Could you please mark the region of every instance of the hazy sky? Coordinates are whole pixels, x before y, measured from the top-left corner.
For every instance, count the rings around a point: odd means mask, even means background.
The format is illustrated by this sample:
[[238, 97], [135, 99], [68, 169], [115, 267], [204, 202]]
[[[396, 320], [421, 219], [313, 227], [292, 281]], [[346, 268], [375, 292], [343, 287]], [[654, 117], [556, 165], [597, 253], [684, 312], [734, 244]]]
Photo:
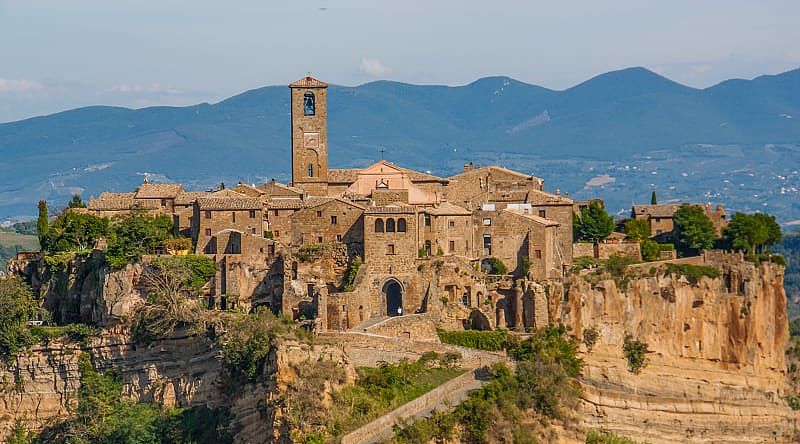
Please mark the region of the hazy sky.
[[644, 1], [567, 1], [369, 0], [236, 1], [174, 0], [104, 0], [90, 1], [0, 0], [0, 123], [89, 104], [109, 104], [139, 107], [157, 104], [181, 105], [205, 101], [213, 102], [245, 90], [272, 84], [285, 84], [309, 72], [331, 83], [354, 85], [381, 78], [416, 83], [463, 84], [487, 75], [502, 75], [556, 89], [564, 89], [605, 71], [641, 65], [689, 86], [704, 87], [731, 77], [750, 78], [800, 67], [800, 1]]

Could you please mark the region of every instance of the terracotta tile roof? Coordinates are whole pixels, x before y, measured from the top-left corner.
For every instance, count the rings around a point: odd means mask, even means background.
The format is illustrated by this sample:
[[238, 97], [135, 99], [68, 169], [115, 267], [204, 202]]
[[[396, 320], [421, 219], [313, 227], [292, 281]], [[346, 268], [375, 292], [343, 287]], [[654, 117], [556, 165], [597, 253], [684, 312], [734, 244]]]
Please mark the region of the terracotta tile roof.
[[558, 226], [559, 224], [558, 222], [548, 219], [537, 216], [538, 215], [529, 214], [516, 210], [505, 208], [507, 209], [500, 210], [520, 217], [528, 219], [542, 225], [547, 226]]
[[355, 203], [347, 199], [342, 198], [324, 197], [309, 197], [303, 201], [305, 208], [312, 208], [329, 203], [335, 201], [358, 208], [363, 210], [365, 207], [361, 205]]
[[175, 197], [174, 205], [192, 205], [197, 198], [205, 196], [210, 193], [204, 192], [183, 192], [179, 194]]
[[259, 197], [266, 194], [266, 190], [259, 188], [254, 185], [252, 185], [240, 182], [237, 186], [232, 189], [235, 191], [244, 194], [251, 197]]
[[222, 194], [222, 192], [230, 190], [222, 190], [197, 199], [197, 204], [201, 210], [259, 210], [263, 208], [261, 200], [257, 198], [246, 197], [238, 193], [232, 192], [235, 196], [228, 194]]
[[272, 196], [303, 196], [303, 190], [301, 189], [276, 182], [269, 182], [256, 187], [261, 190], [264, 190], [267, 195]]
[[633, 205], [632, 210], [635, 215], [648, 215], [651, 217], [671, 218], [681, 205], [677, 204], [658, 204], [656, 205]]
[[470, 216], [472, 213], [466, 209], [448, 202], [443, 202], [436, 206], [430, 208], [426, 208], [422, 211], [433, 215], [442, 216], [449, 215], [466, 216]]
[[408, 205], [388, 204], [390, 205], [378, 206], [369, 206], [365, 208], [365, 213], [370, 214], [414, 214], [414, 209], [412, 206]]
[[[357, 181], [358, 175], [363, 169], [353, 168], [349, 169], [328, 169], [328, 183], [347, 184], [351, 184]], [[386, 161], [382, 161], [382, 163], [402, 171], [408, 175], [409, 179], [413, 182], [447, 182], [448, 180], [440, 177], [425, 173], [401, 167], [390, 162]]]
[[290, 198], [288, 199], [274, 199], [270, 200], [267, 204], [267, 209], [299, 209], [303, 207], [303, 200]]
[[89, 210], [101, 211], [128, 210], [134, 207], [134, 193], [124, 193], [102, 192], [98, 198], [90, 198], [88, 205]]
[[535, 179], [539, 179], [538, 177], [530, 175], [509, 169], [504, 167], [494, 165], [485, 166], [476, 168], [471, 171], [467, 171], [451, 176], [450, 179], [456, 179], [465, 176], [478, 173], [482, 173], [493, 170], [513, 175], [525, 180]]
[[528, 193], [527, 203], [530, 203], [535, 205], [540, 204], [558, 204], [571, 205], [575, 202], [573, 200], [567, 197], [560, 195], [552, 194], [544, 191], [534, 190], [529, 190]]
[[289, 84], [289, 87], [296, 88], [301, 88], [305, 87], [310, 88], [315, 88], [328, 87], [327, 83], [321, 81], [310, 76], [306, 76], [296, 81]]
[[135, 191], [135, 197], [138, 199], [150, 199], [175, 198], [180, 193], [185, 191], [181, 184], [160, 184], [144, 183]]
[[360, 169], [328, 169], [328, 183], [340, 183], [350, 184], [355, 182], [357, 178]]

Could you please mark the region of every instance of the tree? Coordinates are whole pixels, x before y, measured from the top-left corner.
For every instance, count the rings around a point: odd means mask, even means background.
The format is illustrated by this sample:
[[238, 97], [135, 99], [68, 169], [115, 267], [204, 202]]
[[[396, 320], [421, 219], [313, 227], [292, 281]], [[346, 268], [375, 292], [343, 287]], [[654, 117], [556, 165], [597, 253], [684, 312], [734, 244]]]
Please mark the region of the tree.
[[656, 192], [654, 191], [652, 191], [651, 198], [651, 205], [657, 205], [657, 201]]
[[40, 200], [38, 204], [37, 234], [39, 239], [42, 250], [45, 250], [45, 242], [48, 231], [49, 225], [47, 202], [44, 200]]
[[70, 208], [86, 208], [87, 206], [83, 200], [81, 198], [79, 194], [73, 194], [71, 199], [68, 203], [67, 207]]
[[591, 202], [588, 208], [582, 209], [580, 215], [575, 217], [574, 228], [580, 240], [591, 242], [598, 242], [609, 236], [615, 227], [614, 219], [605, 210], [599, 202]]
[[127, 264], [139, 261], [142, 255], [152, 253], [154, 248], [163, 245], [164, 241], [169, 238], [173, 228], [173, 220], [168, 216], [162, 215], [155, 218], [145, 213], [136, 213], [115, 223], [106, 254], [106, 260], [112, 267], [121, 268]]
[[176, 326], [191, 324], [199, 318], [199, 302], [189, 299], [197, 290], [193, 284], [195, 273], [191, 262], [182, 257], [175, 257], [161, 257], [154, 260], [144, 268], [142, 279], [149, 291], [148, 302], [139, 312], [139, 320], [138, 331], [139, 335], [148, 338], [156, 337], [171, 333]]
[[657, 242], [650, 239], [645, 239], [640, 241], [640, 250], [643, 260], [647, 262], [657, 260], [660, 256], [660, 248]]
[[625, 232], [629, 238], [637, 240], [641, 242], [649, 238], [651, 233], [649, 221], [642, 219], [630, 219], [624, 223]]
[[678, 234], [678, 245], [685, 254], [696, 255], [700, 250], [712, 248], [715, 236], [714, 227], [711, 219], [707, 216], [702, 208], [696, 205], [684, 204], [679, 207], [672, 218]]
[[770, 246], [780, 242], [782, 235], [780, 227], [773, 216], [762, 213], [758, 213], [750, 215], [736, 212], [733, 216], [725, 232], [726, 237], [733, 248], [743, 250], [750, 254], [754, 254], [767, 251]]
[[82, 251], [93, 247], [96, 240], [108, 236], [110, 231], [110, 221], [108, 218], [100, 217], [89, 214], [83, 214], [70, 211], [64, 211], [53, 223], [49, 228], [46, 235], [46, 239], [44, 243], [47, 246], [46, 251], [52, 252], [67, 251]]
[[0, 278], [0, 356], [11, 356], [15, 354], [21, 349], [31, 345], [32, 339], [27, 322], [33, 318], [38, 310], [30, 287], [18, 277]]

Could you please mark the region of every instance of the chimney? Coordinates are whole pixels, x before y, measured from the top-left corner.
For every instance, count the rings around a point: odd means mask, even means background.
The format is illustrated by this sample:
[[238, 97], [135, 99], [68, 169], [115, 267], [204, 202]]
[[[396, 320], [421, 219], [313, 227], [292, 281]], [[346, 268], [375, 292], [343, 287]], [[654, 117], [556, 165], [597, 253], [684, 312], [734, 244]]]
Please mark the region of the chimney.
[[560, 196], [561, 192], [560, 194], [560, 189], [556, 189], [555, 192], [556, 195], [559, 196]]
[[472, 162], [470, 162], [464, 164], [463, 169], [464, 172], [469, 172], [473, 171], [474, 167]]

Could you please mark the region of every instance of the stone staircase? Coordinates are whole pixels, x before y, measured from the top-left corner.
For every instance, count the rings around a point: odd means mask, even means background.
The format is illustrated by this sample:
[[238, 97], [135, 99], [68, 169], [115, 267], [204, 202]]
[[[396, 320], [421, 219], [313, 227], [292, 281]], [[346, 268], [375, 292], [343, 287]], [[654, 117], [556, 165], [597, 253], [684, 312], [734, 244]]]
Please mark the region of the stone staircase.
[[372, 317], [358, 325], [352, 328], [351, 327], [351, 331], [360, 332], [365, 332], [371, 327], [387, 320], [391, 318], [390, 316], [375, 316], [377, 317]]
[[393, 425], [411, 422], [428, 416], [435, 411], [450, 411], [466, 399], [471, 391], [479, 389], [489, 380], [485, 378], [485, 367], [472, 369], [413, 400], [382, 416], [343, 437], [341, 441], [342, 444], [370, 444], [388, 441], [394, 436]]

